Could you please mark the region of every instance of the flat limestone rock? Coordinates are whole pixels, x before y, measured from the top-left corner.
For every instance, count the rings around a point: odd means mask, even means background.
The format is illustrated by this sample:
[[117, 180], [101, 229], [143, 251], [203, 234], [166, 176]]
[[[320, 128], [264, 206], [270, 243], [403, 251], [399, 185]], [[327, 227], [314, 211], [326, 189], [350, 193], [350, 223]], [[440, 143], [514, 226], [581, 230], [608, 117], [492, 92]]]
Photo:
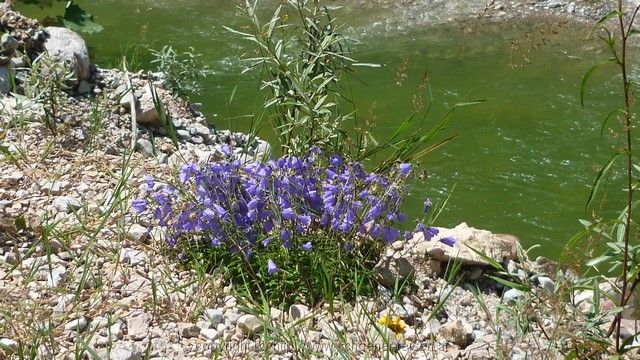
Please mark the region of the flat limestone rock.
[[[422, 233], [416, 233], [411, 241], [413, 242], [416, 250], [423, 254], [427, 254], [432, 258], [439, 261], [449, 261], [455, 259], [460, 260], [463, 265], [482, 265], [486, 266], [490, 264], [470, 248], [472, 248], [499, 262], [506, 260], [517, 260], [517, 249], [519, 242], [518, 238], [509, 234], [494, 234], [489, 231], [470, 227], [464, 222], [452, 229], [440, 228], [438, 236], [426, 242]], [[437, 240], [449, 236], [453, 237], [456, 241], [453, 247], [444, 244]]]

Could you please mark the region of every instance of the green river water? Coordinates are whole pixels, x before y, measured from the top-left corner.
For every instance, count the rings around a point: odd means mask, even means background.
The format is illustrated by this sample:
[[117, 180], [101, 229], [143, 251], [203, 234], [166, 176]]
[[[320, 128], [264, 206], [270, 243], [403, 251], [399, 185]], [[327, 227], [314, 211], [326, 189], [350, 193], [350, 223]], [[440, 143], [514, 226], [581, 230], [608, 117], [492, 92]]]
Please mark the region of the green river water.
[[[352, 48], [358, 61], [383, 64], [381, 69], [359, 69], [357, 75], [363, 82], [353, 82], [353, 95], [360, 117], [375, 116], [375, 134], [386, 135], [411, 112], [414, 95], [425, 71], [430, 75], [426, 96], [434, 101], [429, 117], [433, 122], [455, 103], [478, 99], [489, 99], [487, 103], [457, 110], [446, 132], [459, 135], [454, 141], [423, 160], [419, 166], [430, 174], [426, 182], [417, 184], [406, 201], [409, 214], [418, 217], [424, 195], [442, 201], [455, 183], [455, 190], [437, 225], [454, 226], [463, 221], [474, 227], [515, 234], [528, 246], [539, 243], [543, 245], [535, 254], [557, 258], [570, 237], [581, 229], [577, 219], [584, 217], [584, 206], [598, 166], [607, 160], [616, 141], [599, 135], [601, 120], [617, 103], [618, 79], [611, 80], [612, 73], [594, 76], [591, 82], [600, 86], [589, 91], [585, 108], [581, 108], [579, 98], [580, 81], [587, 68], [607, 57], [600, 44], [585, 40], [590, 26], [567, 23], [558, 19], [492, 22], [471, 21], [431, 24], [407, 21], [379, 9], [353, 7], [335, 12], [339, 20], [350, 25], [344, 32], [357, 41]], [[232, 120], [228, 118], [249, 114], [261, 104], [262, 98], [256, 94], [257, 74], [239, 75], [244, 66], [241, 60], [253, 47], [224, 30], [221, 25], [238, 27], [245, 23], [235, 9], [236, 2], [227, 0], [133, 1], [100, 0], [77, 2], [94, 15], [105, 31], [87, 37], [94, 63], [117, 66], [123, 53], [141, 47], [160, 48], [167, 43], [183, 51], [191, 46], [203, 54], [212, 71], [206, 80], [202, 94], [193, 100], [203, 103], [205, 115], [220, 128], [248, 130], [247, 120]], [[229, 108], [226, 101], [237, 84], [239, 90]], [[43, 14], [36, 8], [28, 8], [27, 14]], [[148, 53], [142, 50], [140, 61], [149, 61]], [[614, 196], [608, 204], [620, 209]]]

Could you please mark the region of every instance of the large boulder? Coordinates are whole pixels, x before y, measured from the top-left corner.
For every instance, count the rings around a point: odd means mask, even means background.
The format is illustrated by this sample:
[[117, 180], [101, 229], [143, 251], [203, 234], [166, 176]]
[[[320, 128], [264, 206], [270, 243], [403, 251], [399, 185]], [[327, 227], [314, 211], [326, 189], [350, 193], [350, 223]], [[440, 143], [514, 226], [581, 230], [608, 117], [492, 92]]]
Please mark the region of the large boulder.
[[43, 45], [48, 54], [62, 61], [69, 61], [72, 65], [77, 82], [90, 78], [90, 65], [89, 52], [86, 43], [82, 37], [73, 31], [66, 28], [58, 27], [45, 27], [48, 37]]
[[[489, 265], [489, 262], [476, 253], [473, 249], [499, 262], [506, 260], [516, 260], [519, 241], [517, 237], [507, 234], [495, 234], [486, 230], [477, 229], [470, 227], [465, 223], [461, 223], [453, 229], [439, 228], [439, 232], [438, 237], [426, 242], [422, 233], [416, 233], [411, 241], [415, 246], [415, 251], [428, 254], [432, 259], [444, 262], [452, 260], [457, 260], [461, 261], [463, 265]], [[452, 247], [442, 243], [438, 239], [452, 236], [457, 241]]]

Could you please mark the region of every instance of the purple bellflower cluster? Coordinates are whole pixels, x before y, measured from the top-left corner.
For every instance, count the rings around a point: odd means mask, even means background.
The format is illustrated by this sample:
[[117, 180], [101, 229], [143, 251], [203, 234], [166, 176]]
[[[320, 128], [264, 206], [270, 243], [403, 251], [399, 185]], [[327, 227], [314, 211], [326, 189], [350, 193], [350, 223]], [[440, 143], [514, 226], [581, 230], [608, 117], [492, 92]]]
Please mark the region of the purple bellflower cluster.
[[[411, 164], [401, 164], [387, 177], [367, 172], [361, 163], [347, 161], [336, 155], [325, 158], [317, 148], [312, 148], [305, 157], [287, 156], [261, 163], [243, 164], [229, 155], [225, 160], [201, 166], [189, 164], [183, 166], [179, 174], [180, 186], [156, 185], [153, 178], [145, 178], [146, 198], [135, 198], [131, 206], [139, 213], [150, 213], [159, 226], [167, 230], [168, 245], [172, 247], [184, 239], [197, 239], [215, 248], [224, 247], [248, 260], [262, 248], [275, 245], [289, 250], [314, 251], [315, 242], [328, 239], [348, 252], [363, 241], [379, 241], [387, 245], [402, 237], [397, 226], [406, 220], [406, 216], [400, 209], [403, 195], [406, 191], [405, 181], [411, 173]], [[423, 233], [425, 239], [430, 240], [437, 235], [438, 229], [418, 223], [416, 231]], [[269, 258], [267, 265], [268, 275], [276, 274], [279, 270], [275, 262]], [[451, 246], [455, 240], [447, 238], [440, 241]], [[405, 237], [411, 236], [412, 232], [405, 232]]]

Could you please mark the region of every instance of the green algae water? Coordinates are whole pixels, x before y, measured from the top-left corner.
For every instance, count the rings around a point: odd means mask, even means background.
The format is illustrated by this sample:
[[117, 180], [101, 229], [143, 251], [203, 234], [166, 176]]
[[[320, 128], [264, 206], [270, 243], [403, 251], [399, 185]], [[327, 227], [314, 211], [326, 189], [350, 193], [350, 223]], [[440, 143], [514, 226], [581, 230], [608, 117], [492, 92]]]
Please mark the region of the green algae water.
[[[471, 226], [517, 235], [526, 247], [539, 243], [543, 245], [533, 253], [557, 259], [568, 239], [581, 229], [577, 219], [585, 217], [584, 206], [598, 169], [609, 157], [615, 141], [600, 135], [601, 119], [618, 104], [618, 83], [611, 73], [598, 74], [591, 79], [594, 88], [588, 91], [585, 108], [581, 108], [579, 97], [581, 77], [591, 66], [605, 58], [601, 44], [585, 40], [591, 26], [572, 24], [560, 19], [506, 20], [502, 22], [476, 21], [437, 23], [404, 21], [375, 8], [358, 9], [354, 6], [334, 12], [340, 21], [350, 25], [342, 30], [353, 40], [353, 56], [361, 62], [383, 64], [379, 69], [359, 69], [349, 89], [359, 117], [375, 124], [374, 133], [380, 136], [388, 134], [416, 108], [431, 106], [427, 119], [434, 122], [457, 103], [486, 98], [485, 104], [457, 109], [443, 136], [457, 135], [456, 139], [421, 161], [418, 168], [428, 174], [428, 179], [415, 185], [406, 200], [409, 216], [418, 218], [424, 196], [442, 201], [453, 188], [450, 199], [436, 226], [454, 226], [463, 221]], [[104, 28], [104, 32], [86, 37], [95, 63], [105, 66], [118, 66], [123, 54], [138, 54], [141, 64], [150, 60], [147, 48], [158, 49], [168, 44], [183, 52], [192, 46], [212, 69], [201, 94], [192, 100], [203, 103], [205, 115], [218, 127], [247, 132], [251, 125], [245, 116], [260, 108], [263, 97], [257, 93], [258, 73], [239, 75], [245, 65], [241, 59], [252, 56], [253, 45], [224, 30], [223, 25], [239, 28], [246, 22], [235, 8], [236, 2], [219, 0], [143, 1], [78, 1]], [[43, 10], [27, 7], [25, 14], [43, 16]], [[607, 205], [622, 208], [614, 196]], [[275, 140], [267, 130], [261, 136], [269, 140]], [[233, 102], [228, 101], [237, 86]]]

